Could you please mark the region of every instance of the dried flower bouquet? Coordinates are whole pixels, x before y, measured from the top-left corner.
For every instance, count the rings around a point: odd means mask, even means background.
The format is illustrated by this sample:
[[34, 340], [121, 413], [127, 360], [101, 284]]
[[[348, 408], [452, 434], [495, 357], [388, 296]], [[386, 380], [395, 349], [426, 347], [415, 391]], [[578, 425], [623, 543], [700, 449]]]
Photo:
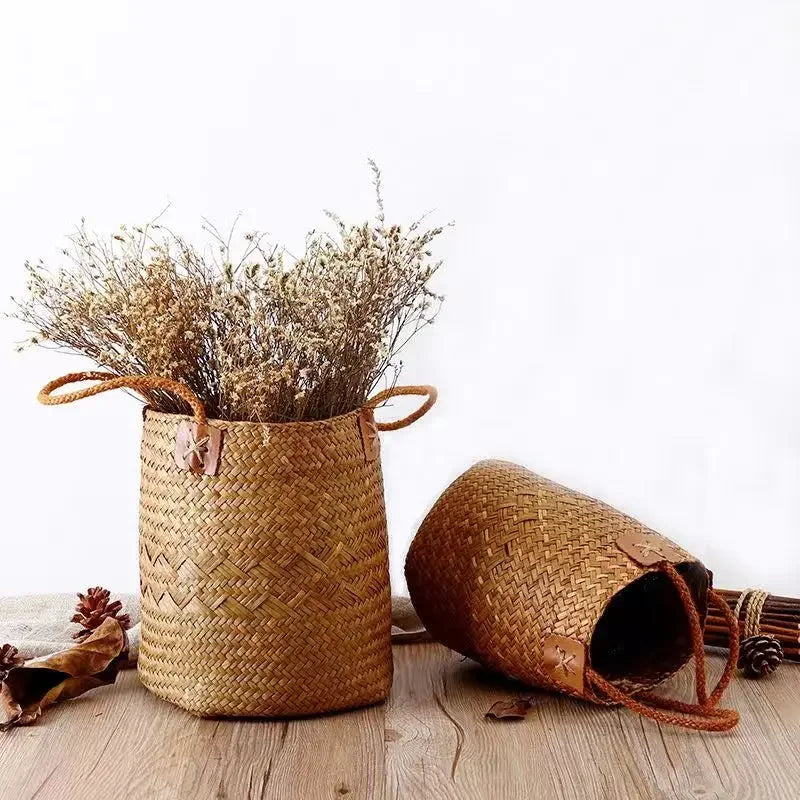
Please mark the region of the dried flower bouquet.
[[[211, 224], [204, 226], [214, 245], [202, 251], [160, 224], [121, 229], [108, 240], [92, 235], [82, 223], [63, 252], [69, 263], [53, 273], [42, 262], [26, 264], [29, 274], [27, 297], [16, 302], [15, 316], [30, 327], [32, 343], [87, 356], [102, 368], [116, 374], [156, 374], [182, 382], [196, 393], [211, 418], [268, 422], [326, 419], [360, 407], [381, 381], [394, 386], [402, 366], [398, 356], [409, 340], [436, 317], [442, 300], [429, 286], [441, 262], [432, 259], [430, 245], [443, 228], [423, 228], [420, 220], [405, 229], [385, 222], [379, 169], [371, 160], [377, 199], [376, 220], [348, 227], [337, 215], [327, 212], [334, 232], [310, 232], [302, 255], [295, 259], [257, 233], [246, 233], [240, 252]], [[146, 396], [153, 409], [169, 412], [186, 412], [181, 400], [168, 393], [154, 389]]]

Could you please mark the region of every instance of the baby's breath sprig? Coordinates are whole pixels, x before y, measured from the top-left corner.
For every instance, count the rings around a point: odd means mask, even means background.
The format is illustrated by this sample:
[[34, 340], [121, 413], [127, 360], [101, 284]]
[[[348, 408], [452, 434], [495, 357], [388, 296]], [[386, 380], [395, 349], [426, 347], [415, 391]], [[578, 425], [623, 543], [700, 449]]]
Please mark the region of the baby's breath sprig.
[[[423, 228], [421, 219], [407, 228], [386, 224], [380, 170], [371, 160], [378, 209], [374, 222], [348, 226], [334, 213], [326, 212], [335, 230], [310, 232], [302, 255], [294, 259], [255, 230], [244, 234], [237, 250], [234, 227], [227, 236], [205, 220], [212, 247], [201, 250], [157, 221], [147, 226], [122, 227], [107, 239], [88, 232], [83, 220], [63, 251], [68, 264], [53, 272], [43, 262], [27, 263], [28, 282], [26, 298], [16, 301], [14, 316], [30, 327], [30, 343], [88, 356], [100, 367], [118, 374], [158, 374], [184, 382], [201, 398], [210, 417], [232, 420], [275, 421], [326, 419], [359, 407], [381, 381], [393, 385], [403, 365], [398, 356], [411, 338], [434, 320], [444, 299], [429, 287], [442, 262], [432, 259], [431, 244], [444, 228]], [[155, 409], [186, 412], [179, 398], [155, 390], [147, 399]]]

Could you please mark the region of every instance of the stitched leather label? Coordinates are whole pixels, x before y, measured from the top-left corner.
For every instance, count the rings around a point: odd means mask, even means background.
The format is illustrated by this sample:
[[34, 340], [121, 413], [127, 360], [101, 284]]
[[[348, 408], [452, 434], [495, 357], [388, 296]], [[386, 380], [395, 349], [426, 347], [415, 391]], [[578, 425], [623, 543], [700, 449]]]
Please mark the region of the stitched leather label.
[[362, 408], [359, 412], [358, 419], [365, 457], [365, 461], [369, 462], [378, 458], [380, 454], [380, 439], [378, 430], [375, 423], [373, 410], [369, 408]]
[[670, 542], [657, 534], [631, 531], [624, 534], [617, 539], [617, 547], [636, 563], [642, 566], [651, 566], [660, 562], [667, 561], [673, 563], [679, 563], [686, 560], [685, 556], [678, 551]]
[[175, 462], [180, 469], [189, 471], [201, 475], [215, 475], [218, 469], [222, 445], [222, 431], [209, 425], [199, 425], [193, 420], [184, 420], [179, 423], [174, 453]]
[[557, 635], [551, 635], [545, 640], [543, 655], [545, 669], [547, 674], [553, 682], [569, 688], [584, 696], [585, 647], [581, 641]]

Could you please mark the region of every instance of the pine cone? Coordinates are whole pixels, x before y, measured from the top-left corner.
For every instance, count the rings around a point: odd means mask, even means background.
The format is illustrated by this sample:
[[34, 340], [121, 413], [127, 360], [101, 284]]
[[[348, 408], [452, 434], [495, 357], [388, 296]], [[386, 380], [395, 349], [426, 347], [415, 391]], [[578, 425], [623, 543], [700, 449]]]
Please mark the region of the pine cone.
[[9, 644], [5, 644], [0, 647], [0, 681], [4, 680], [9, 670], [15, 667], [20, 666], [24, 663], [24, 659], [18, 655], [18, 649]]
[[110, 592], [102, 587], [90, 587], [85, 595], [78, 592], [79, 601], [75, 608], [76, 612], [71, 621], [79, 623], [83, 629], [73, 633], [73, 638], [80, 641], [86, 638], [108, 618], [115, 618], [124, 631], [130, 627], [130, 619], [128, 615], [119, 613], [122, 609], [122, 603], [118, 600], [109, 603]]
[[783, 650], [779, 641], [770, 635], [756, 635], [747, 638], [741, 644], [738, 666], [747, 678], [759, 678], [775, 671], [783, 659]]

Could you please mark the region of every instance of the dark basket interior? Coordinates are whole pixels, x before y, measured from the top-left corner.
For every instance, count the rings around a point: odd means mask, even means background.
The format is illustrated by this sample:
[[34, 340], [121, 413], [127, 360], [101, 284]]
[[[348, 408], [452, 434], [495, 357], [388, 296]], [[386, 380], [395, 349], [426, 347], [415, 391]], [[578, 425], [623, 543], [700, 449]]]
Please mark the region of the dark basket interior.
[[[606, 678], [630, 690], [652, 686], [684, 665], [693, 653], [689, 623], [678, 592], [670, 578], [664, 572], [652, 571], [641, 576], [616, 594], [607, 605], [595, 628], [590, 645], [590, 657], [593, 668]], [[687, 582], [702, 620], [707, 612], [707, 592], [710, 583], [707, 571], [699, 562], [688, 562], [677, 565], [677, 570]]]

